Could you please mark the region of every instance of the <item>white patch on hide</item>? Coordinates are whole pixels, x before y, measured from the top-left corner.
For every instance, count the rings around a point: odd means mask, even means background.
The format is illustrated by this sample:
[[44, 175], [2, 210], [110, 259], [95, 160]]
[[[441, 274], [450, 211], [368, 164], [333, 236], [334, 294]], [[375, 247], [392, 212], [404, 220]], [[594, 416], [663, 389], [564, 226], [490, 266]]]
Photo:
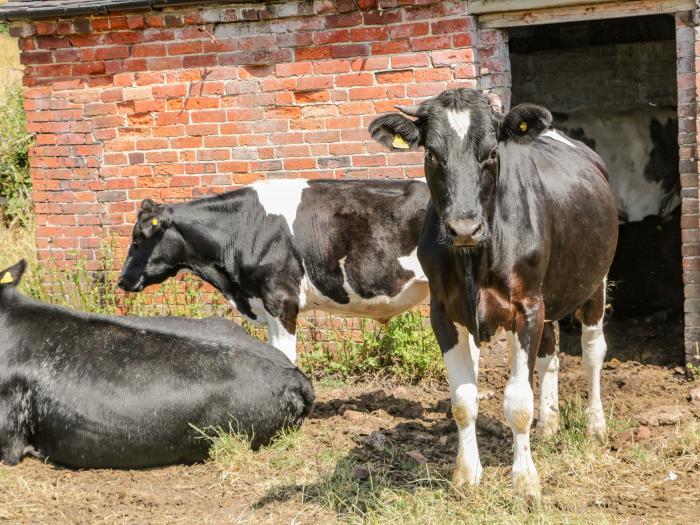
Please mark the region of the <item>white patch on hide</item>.
[[418, 259], [417, 254], [417, 247], [410, 254], [406, 256], [402, 256], [398, 257], [399, 264], [405, 269], [409, 271], [413, 272], [415, 278], [418, 279], [427, 280]]
[[563, 135], [557, 131], [551, 129], [544, 132], [539, 136], [543, 137], [547, 137], [565, 144], [573, 148], [577, 147]]
[[308, 188], [308, 181], [304, 179], [282, 179], [278, 180], [264, 181], [250, 185], [256, 192], [259, 200], [267, 215], [280, 215], [284, 217], [288, 225], [291, 232], [293, 233], [293, 226], [304, 189]]

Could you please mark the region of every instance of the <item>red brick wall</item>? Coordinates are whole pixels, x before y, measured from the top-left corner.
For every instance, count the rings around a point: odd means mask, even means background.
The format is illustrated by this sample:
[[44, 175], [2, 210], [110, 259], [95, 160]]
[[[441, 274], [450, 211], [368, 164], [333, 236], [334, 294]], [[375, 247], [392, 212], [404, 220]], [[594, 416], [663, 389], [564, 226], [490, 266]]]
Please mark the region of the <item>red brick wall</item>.
[[[36, 145], [30, 152], [38, 226], [37, 241], [40, 258], [53, 257], [61, 264], [82, 255], [95, 264], [96, 247], [108, 232], [116, 232], [125, 246], [140, 199], [149, 197], [164, 201], [189, 199], [262, 179], [282, 177], [330, 178], [421, 177], [421, 153], [388, 153], [370, 139], [366, 129], [373, 116], [393, 109], [394, 104], [411, 104], [452, 87], [476, 87], [475, 43], [477, 36], [473, 19], [465, 14], [465, 1], [379, 0], [322, 0], [232, 7], [212, 7], [22, 23], [13, 26], [12, 33], [19, 37], [25, 71], [27, 122], [30, 131], [36, 133]], [[504, 74], [493, 60], [482, 71], [487, 82], [503, 86]], [[499, 45], [497, 32], [486, 32], [486, 48]]]

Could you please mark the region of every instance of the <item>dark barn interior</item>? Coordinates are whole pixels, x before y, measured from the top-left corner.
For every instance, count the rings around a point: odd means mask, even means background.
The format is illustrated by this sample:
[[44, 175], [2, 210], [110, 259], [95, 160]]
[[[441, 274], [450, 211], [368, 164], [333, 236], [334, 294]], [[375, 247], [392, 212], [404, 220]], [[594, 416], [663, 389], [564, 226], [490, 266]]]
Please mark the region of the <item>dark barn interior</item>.
[[[610, 308], [608, 327], [610, 353], [614, 356], [661, 364], [682, 363], [682, 329], [683, 295], [680, 224], [680, 184], [678, 166], [678, 143], [675, 21], [672, 16], [659, 15], [513, 28], [508, 35], [512, 77], [512, 106], [525, 101], [540, 104], [552, 111], [557, 128], [595, 149], [607, 164], [619, 215], [620, 233], [616, 255], [609, 276], [608, 301]], [[563, 336], [562, 347], [565, 351], [569, 345]]]

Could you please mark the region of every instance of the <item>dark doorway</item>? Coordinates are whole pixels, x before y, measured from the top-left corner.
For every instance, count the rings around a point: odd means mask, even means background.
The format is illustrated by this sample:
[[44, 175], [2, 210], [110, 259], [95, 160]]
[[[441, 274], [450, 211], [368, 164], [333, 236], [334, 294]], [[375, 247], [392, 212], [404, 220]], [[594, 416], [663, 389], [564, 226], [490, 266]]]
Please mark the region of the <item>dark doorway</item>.
[[[512, 77], [512, 105], [524, 102], [538, 103], [551, 110], [555, 118], [555, 126], [596, 150], [607, 164], [620, 219], [620, 240], [609, 278], [610, 315], [607, 331], [610, 356], [658, 364], [683, 364], [683, 293], [680, 224], [680, 180], [679, 176], [675, 21], [673, 16], [658, 15], [516, 28], [509, 30], [509, 47]], [[576, 352], [579, 346], [572, 335], [562, 337], [562, 350]]]

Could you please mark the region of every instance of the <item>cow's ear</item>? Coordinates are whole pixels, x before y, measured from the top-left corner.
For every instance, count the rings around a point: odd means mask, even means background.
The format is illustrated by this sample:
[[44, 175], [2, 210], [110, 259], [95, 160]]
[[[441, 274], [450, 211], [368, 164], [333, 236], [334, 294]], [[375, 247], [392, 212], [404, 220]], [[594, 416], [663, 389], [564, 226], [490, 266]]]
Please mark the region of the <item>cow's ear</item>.
[[157, 208], [158, 206], [154, 201], [148, 198], [147, 198], [142, 201], [141, 206], [141, 210], [144, 211], [151, 211]]
[[27, 267], [26, 260], [22, 259], [15, 265], [4, 270], [0, 271], [0, 290], [9, 287], [14, 287], [18, 286]]
[[415, 122], [400, 114], [396, 113], [387, 113], [373, 120], [368, 128], [371, 135], [375, 140], [386, 147], [395, 151], [408, 150], [416, 150], [420, 146], [421, 140], [421, 136], [420, 129]]
[[527, 143], [533, 140], [541, 133], [550, 128], [553, 120], [550, 112], [544, 107], [532, 104], [519, 104], [513, 108], [508, 112], [500, 123], [499, 132], [499, 142], [511, 140], [522, 143]]

